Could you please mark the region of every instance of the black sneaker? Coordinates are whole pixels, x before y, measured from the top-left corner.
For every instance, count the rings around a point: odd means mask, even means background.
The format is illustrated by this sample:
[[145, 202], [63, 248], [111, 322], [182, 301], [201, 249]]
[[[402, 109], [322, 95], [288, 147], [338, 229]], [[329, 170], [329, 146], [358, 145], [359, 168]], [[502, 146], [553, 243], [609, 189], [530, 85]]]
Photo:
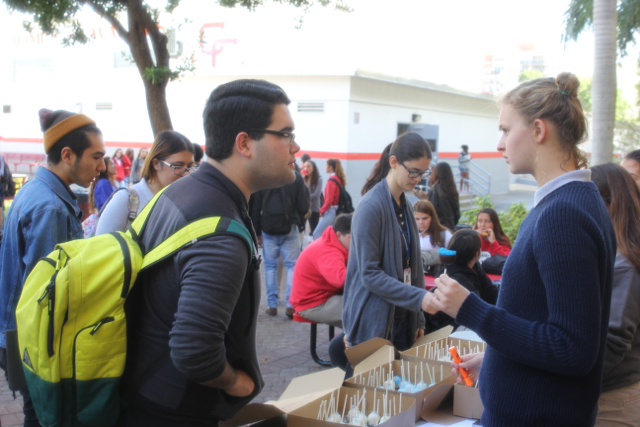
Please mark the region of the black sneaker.
[[294, 308], [287, 308], [285, 312], [285, 314], [289, 319], [293, 319], [293, 316], [295, 312]]

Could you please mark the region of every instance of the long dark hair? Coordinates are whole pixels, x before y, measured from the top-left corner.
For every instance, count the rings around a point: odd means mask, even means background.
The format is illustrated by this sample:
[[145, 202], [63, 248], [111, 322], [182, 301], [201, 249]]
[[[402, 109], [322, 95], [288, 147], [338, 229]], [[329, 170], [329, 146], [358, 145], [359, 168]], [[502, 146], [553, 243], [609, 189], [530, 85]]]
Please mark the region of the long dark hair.
[[432, 173], [434, 176], [434, 181], [440, 184], [446, 194], [451, 197], [458, 198], [458, 193], [456, 185], [451, 168], [449, 164], [445, 162], [441, 162], [432, 167]]
[[312, 167], [312, 171], [311, 174], [307, 174], [304, 179], [306, 184], [311, 188], [315, 188], [317, 186], [319, 177], [319, 173], [316, 165], [314, 161], [308, 160], [308, 161], [304, 163], [310, 163]]
[[638, 214], [640, 210], [640, 190], [631, 176], [625, 169], [618, 165], [611, 163], [591, 167], [592, 175], [592, 180], [596, 185], [607, 208], [613, 223], [617, 240], [618, 250], [633, 264], [636, 269], [640, 270], [640, 218]]
[[490, 208], [485, 208], [478, 212], [476, 222], [473, 227], [474, 230], [477, 229], [477, 224], [479, 215], [483, 213], [488, 214], [493, 225], [493, 231], [497, 241], [503, 245], [506, 245], [510, 248], [512, 248], [512, 244], [508, 236], [504, 232], [501, 226], [498, 214], [494, 209]]
[[391, 156], [395, 156], [399, 162], [404, 162], [424, 158], [432, 159], [432, 154], [429, 146], [422, 136], [414, 132], [406, 132], [401, 135], [392, 143], [386, 146], [362, 189], [361, 194], [365, 194], [386, 177], [390, 170], [389, 160]]
[[427, 233], [430, 238], [432, 246], [444, 247], [445, 243], [445, 240], [442, 235], [442, 232], [449, 229], [440, 223], [437, 213], [432, 203], [426, 200], [419, 200], [414, 203], [413, 208], [414, 213], [423, 213], [431, 217], [431, 223]]
[[448, 249], [456, 251], [455, 259], [453, 263], [457, 265], [467, 267], [469, 263], [477, 254], [481, 250], [482, 244], [481, 238], [477, 232], [469, 229], [461, 229], [454, 233], [447, 248]]

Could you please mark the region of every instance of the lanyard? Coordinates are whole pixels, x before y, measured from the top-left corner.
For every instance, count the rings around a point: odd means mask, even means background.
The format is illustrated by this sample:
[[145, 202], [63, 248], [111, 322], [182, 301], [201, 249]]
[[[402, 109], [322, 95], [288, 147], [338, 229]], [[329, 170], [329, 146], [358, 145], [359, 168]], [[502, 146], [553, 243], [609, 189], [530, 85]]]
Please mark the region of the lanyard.
[[406, 231], [406, 238], [405, 235], [405, 230], [398, 224], [406, 251], [406, 257], [405, 268], [408, 267], [409, 262], [411, 254], [410, 249], [411, 241], [411, 237], [408, 218], [407, 217], [405, 208], [403, 206], [403, 213], [405, 221]]

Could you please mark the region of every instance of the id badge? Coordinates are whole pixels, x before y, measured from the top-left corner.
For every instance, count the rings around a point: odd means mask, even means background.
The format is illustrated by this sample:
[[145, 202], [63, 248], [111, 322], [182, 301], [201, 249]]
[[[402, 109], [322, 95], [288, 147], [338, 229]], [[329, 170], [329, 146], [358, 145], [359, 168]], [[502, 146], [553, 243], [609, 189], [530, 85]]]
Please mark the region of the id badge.
[[404, 283], [407, 284], [411, 284], [411, 268], [408, 268], [404, 269]]

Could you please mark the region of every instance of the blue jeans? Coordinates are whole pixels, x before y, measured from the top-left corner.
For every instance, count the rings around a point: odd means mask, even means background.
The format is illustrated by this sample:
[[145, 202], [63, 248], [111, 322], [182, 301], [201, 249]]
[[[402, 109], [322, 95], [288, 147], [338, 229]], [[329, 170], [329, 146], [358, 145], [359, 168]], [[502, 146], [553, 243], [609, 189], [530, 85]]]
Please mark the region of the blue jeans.
[[336, 219], [338, 206], [336, 205], [328, 209], [325, 213], [320, 219], [318, 224], [313, 232], [313, 236], [314, 240], [321, 238], [324, 232], [328, 227], [333, 225]]
[[265, 282], [267, 290], [268, 304], [269, 308], [276, 308], [279, 303], [279, 285], [277, 282], [277, 271], [280, 255], [282, 255], [287, 272], [286, 307], [292, 307], [289, 300], [292, 284], [295, 265], [300, 252], [300, 237], [298, 225], [292, 225], [291, 232], [286, 235], [273, 236], [263, 233], [263, 253], [265, 265]]

